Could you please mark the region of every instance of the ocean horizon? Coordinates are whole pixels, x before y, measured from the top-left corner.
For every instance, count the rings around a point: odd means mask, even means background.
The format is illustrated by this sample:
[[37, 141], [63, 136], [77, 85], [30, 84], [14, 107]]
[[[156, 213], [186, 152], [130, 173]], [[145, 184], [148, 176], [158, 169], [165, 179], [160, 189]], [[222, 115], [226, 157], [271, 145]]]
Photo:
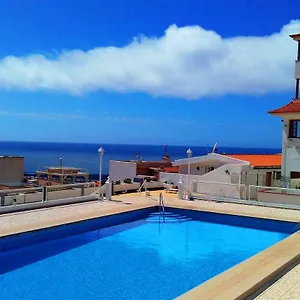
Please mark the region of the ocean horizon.
[[[25, 162], [24, 171], [29, 174], [34, 173], [40, 168], [44, 168], [50, 166], [58, 166], [60, 158], [63, 158], [63, 166], [78, 167], [85, 170], [91, 174], [99, 174], [99, 159], [98, 150], [101, 145], [105, 151], [103, 158], [103, 175], [108, 175], [109, 160], [136, 160], [138, 153], [143, 160], [153, 161], [162, 159], [164, 152], [164, 145], [150, 145], [110, 144], [80, 143], [42, 142], [0, 141], [0, 155], [23, 156]], [[172, 160], [178, 159], [186, 157], [186, 150], [190, 147], [193, 152], [193, 156], [197, 156], [204, 155], [212, 151], [212, 146], [183, 146], [167, 145], [167, 154], [169, 154]], [[281, 153], [281, 148], [261, 148], [223, 147], [218, 145], [218, 149], [217, 153], [238, 154], [270, 154]]]

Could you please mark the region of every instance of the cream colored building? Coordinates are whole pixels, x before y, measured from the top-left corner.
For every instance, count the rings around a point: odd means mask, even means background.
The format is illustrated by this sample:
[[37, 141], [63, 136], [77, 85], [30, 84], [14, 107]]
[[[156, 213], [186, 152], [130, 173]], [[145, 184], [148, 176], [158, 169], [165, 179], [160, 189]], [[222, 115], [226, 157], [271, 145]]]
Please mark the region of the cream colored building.
[[0, 156], [0, 189], [8, 189], [12, 188], [21, 187], [23, 186], [24, 174], [24, 157], [10, 156]]
[[271, 115], [280, 116], [282, 119], [282, 166], [281, 170], [282, 176], [282, 187], [291, 187], [291, 182], [296, 179], [300, 180], [300, 97], [299, 93], [300, 71], [300, 34], [294, 34], [290, 37], [298, 43], [298, 50], [297, 59], [295, 65], [295, 79], [296, 83], [295, 92], [295, 98], [289, 103], [277, 109], [275, 109], [269, 112]]

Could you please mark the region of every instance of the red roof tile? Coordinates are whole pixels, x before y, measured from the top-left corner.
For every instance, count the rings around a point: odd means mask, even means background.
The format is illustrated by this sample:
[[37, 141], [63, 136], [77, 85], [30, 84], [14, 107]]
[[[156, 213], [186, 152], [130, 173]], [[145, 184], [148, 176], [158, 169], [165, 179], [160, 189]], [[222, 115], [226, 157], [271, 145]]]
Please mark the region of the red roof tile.
[[284, 106], [280, 108], [270, 111], [268, 112], [271, 114], [275, 114], [279, 115], [289, 113], [300, 113], [300, 99], [298, 98], [296, 98], [291, 101], [291, 102]]
[[226, 155], [226, 156], [237, 159], [247, 161], [249, 162], [251, 166], [256, 167], [281, 167], [281, 162], [282, 156], [281, 154], [261, 155], [256, 154], [250, 155], [244, 155], [237, 154], [233, 155]]

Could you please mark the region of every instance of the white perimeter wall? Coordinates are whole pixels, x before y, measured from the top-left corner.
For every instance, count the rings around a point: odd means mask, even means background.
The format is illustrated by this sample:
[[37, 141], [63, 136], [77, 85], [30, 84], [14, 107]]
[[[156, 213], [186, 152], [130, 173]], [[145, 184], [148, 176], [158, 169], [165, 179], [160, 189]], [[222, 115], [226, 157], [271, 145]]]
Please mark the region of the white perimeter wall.
[[117, 161], [111, 160], [109, 164], [109, 175], [111, 180], [115, 182], [115, 181], [120, 180], [122, 183], [125, 178], [129, 178], [133, 180], [136, 176], [136, 162], [131, 162]]
[[[89, 188], [84, 188], [83, 196], [82, 193], [82, 189], [80, 188], [70, 189], [66, 190], [54, 191], [48, 192], [47, 197], [48, 195], [48, 200], [55, 200], [69, 198], [75, 197], [86, 196], [90, 195], [95, 192], [96, 188], [94, 187], [87, 187]], [[25, 203], [40, 202], [43, 200], [43, 195], [42, 191], [37, 193], [27, 194], [19, 194], [14, 196], [10, 196], [10, 195], [4, 197], [4, 205], [12, 205], [15, 198], [17, 204]]]
[[[257, 200], [262, 202], [277, 203], [289, 204], [296, 205], [300, 205], [300, 195], [296, 195], [281, 193], [278, 190], [274, 190], [269, 192], [268, 191], [264, 192], [257, 192]], [[299, 192], [300, 194], [300, 189]]]
[[[192, 185], [192, 192], [199, 194], [207, 194], [221, 197], [225, 197], [240, 198], [241, 193], [245, 193], [238, 188], [238, 187], [230, 185], [222, 184], [212, 184], [209, 182], [220, 183], [233, 183], [238, 184], [240, 181], [240, 173], [245, 172], [249, 170], [249, 165], [239, 164], [226, 164], [210, 172], [203, 175], [191, 175], [190, 178]], [[182, 175], [183, 179], [186, 186], [188, 182], [188, 175], [184, 174], [176, 174], [160, 172], [160, 181], [164, 182], [173, 183], [177, 185]]]

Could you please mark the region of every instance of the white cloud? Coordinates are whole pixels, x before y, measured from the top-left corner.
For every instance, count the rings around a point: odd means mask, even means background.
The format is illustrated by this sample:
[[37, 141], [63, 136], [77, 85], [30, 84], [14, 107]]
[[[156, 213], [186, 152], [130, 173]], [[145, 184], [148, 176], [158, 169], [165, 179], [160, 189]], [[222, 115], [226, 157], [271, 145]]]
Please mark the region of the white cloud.
[[61, 119], [62, 120], [82, 119], [99, 122], [99, 120], [119, 123], [137, 123], [154, 124], [152, 123], [161, 124], [199, 124], [200, 122], [196, 120], [190, 120], [174, 118], [167, 118], [159, 119], [161, 118], [156, 118], [129, 116], [124, 116], [112, 115], [108, 113], [103, 113], [100, 115], [94, 116], [90, 116], [79, 111], [72, 113], [65, 113], [55, 112], [47, 113], [33, 112], [29, 111], [25, 112], [19, 111], [21, 112], [6, 110], [0, 110], [0, 116], [10, 117], [15, 118], [13, 117], [21, 118], [50, 119], [57, 120]]
[[168, 96], [195, 99], [207, 96], [230, 94], [257, 94], [271, 92], [284, 91], [293, 87], [294, 62], [296, 55], [296, 43], [289, 38], [288, 34], [300, 32], [300, 21], [296, 20], [283, 27], [280, 31], [269, 36], [257, 37], [245, 36], [229, 38], [223, 38], [215, 32], [206, 30], [198, 26], [188, 26], [179, 28], [175, 25], [170, 26], [162, 37], [153, 38], [143, 37], [136, 38], [129, 44], [121, 48], [113, 47], [100, 47], [85, 52], [80, 50], [65, 51], [53, 58], [48, 58], [44, 55], [32, 54], [23, 57], [7, 56], [0, 60], [0, 88], [28, 90], [43, 90], [64, 91], [75, 94], [99, 90], [104, 90], [124, 92], [131, 91], [145, 92], [154, 96]]
[[85, 119], [89, 118], [89, 117], [80, 113], [50, 113], [28, 112], [20, 112], [4, 110], [0, 110], [0, 116], [28, 118], [48, 119]]

